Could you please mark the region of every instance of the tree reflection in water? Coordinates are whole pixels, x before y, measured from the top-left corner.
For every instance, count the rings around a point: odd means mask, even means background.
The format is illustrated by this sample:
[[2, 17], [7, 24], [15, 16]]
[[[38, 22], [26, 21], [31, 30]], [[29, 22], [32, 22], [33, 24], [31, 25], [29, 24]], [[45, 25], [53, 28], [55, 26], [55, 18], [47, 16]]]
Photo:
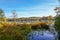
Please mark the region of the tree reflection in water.
[[51, 24], [49, 28], [51, 30], [45, 30], [45, 29], [38, 31], [39, 30], [35, 30], [28, 34], [28, 39], [31, 40], [57, 40], [57, 32], [55, 31], [54, 24]]

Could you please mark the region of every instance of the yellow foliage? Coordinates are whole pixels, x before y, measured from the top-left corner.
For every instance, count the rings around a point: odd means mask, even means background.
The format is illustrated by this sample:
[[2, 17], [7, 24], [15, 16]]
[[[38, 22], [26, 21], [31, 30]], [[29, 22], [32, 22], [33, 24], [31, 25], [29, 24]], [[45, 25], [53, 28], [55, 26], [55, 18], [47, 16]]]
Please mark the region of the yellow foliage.
[[7, 22], [7, 18], [5, 16], [3, 19], [4, 22]]
[[2, 24], [5, 26], [9, 25], [8, 24], [8, 22], [6, 21]]
[[46, 24], [46, 22], [40, 22], [40, 25], [42, 25]]
[[0, 28], [4, 27], [3, 26], [0, 22]]
[[52, 16], [48, 16], [48, 18], [50, 21], [53, 17]]
[[53, 23], [52, 21], [48, 21], [48, 23], [49, 25]]

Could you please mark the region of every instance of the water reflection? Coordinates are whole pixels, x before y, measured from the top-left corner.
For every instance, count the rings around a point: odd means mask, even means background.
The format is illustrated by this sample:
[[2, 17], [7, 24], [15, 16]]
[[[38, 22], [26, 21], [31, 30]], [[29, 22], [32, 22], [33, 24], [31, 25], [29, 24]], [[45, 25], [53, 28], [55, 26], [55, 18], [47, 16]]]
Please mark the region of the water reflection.
[[28, 39], [31, 40], [57, 40], [57, 32], [55, 31], [54, 24], [51, 24], [49, 28], [49, 30], [43, 29], [39, 30], [41, 31], [35, 30], [34, 30], [28, 34]]

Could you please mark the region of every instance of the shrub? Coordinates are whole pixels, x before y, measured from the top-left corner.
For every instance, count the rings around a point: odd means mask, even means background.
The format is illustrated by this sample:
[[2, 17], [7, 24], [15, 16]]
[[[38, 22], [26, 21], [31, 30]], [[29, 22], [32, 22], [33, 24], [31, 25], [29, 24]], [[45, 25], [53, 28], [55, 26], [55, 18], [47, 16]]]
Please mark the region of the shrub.
[[4, 27], [0, 22], [0, 28]]

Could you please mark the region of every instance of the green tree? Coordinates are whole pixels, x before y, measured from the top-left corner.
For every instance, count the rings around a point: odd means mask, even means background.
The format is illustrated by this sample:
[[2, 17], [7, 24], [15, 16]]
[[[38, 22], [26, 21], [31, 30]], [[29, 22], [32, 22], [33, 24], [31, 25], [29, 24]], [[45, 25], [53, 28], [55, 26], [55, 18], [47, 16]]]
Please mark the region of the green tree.
[[5, 16], [4, 17], [4, 12], [1, 8], [0, 10], [0, 21], [4, 21], [3, 20]]
[[60, 38], [60, 15], [57, 15], [55, 18], [55, 28], [57, 31], [59, 35], [59, 40]]

